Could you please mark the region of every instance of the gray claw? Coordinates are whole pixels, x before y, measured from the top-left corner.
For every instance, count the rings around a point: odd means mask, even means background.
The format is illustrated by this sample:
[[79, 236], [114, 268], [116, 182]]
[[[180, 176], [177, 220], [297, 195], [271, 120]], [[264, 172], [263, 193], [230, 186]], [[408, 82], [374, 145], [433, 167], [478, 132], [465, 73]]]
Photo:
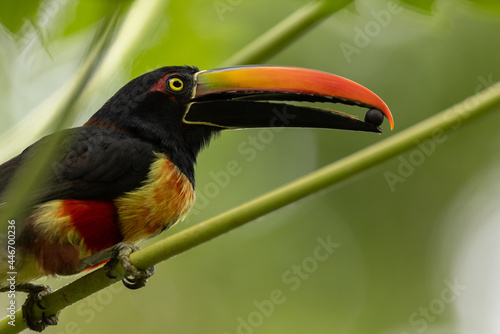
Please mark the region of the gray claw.
[[17, 290], [29, 293], [25, 302], [22, 307], [23, 315], [24, 320], [25, 319], [26, 323], [31, 330], [39, 332], [43, 331], [47, 326], [52, 325], [57, 325], [59, 312], [55, 314], [48, 316], [42, 311], [42, 319], [38, 320], [34, 320], [34, 307], [35, 305], [42, 310], [45, 310], [45, 308], [41, 303], [42, 298], [53, 291], [51, 287], [45, 285], [30, 283], [26, 283], [17, 285]]
[[106, 275], [111, 278], [115, 278], [118, 276], [114, 270], [115, 265], [119, 261], [122, 265], [124, 269], [127, 274], [122, 280], [123, 284], [130, 289], [138, 289], [146, 285], [148, 278], [154, 274], [154, 267], [149, 268], [145, 270], [139, 270], [131, 264], [129, 256], [133, 252], [140, 249], [139, 247], [129, 244], [125, 243], [121, 243], [114, 246], [114, 257], [107, 265]]

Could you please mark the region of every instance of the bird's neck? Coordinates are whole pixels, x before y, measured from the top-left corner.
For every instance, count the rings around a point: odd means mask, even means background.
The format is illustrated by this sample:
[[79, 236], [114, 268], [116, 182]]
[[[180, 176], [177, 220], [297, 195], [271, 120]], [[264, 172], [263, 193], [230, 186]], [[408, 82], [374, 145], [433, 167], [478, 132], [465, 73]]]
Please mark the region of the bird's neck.
[[219, 132], [218, 128], [202, 125], [185, 124], [182, 120], [185, 110], [185, 106], [173, 104], [164, 94], [156, 93], [143, 98], [139, 103], [129, 105], [125, 103], [127, 99], [115, 96], [106, 103], [85, 125], [92, 125], [111, 128], [116, 131], [120, 131], [139, 138], [152, 144], [156, 152], [164, 154], [175, 164], [194, 186], [194, 167], [199, 152], [210, 140], [215, 133]]
[[161, 151], [179, 168], [182, 173], [186, 175], [193, 185], [195, 185], [194, 176], [194, 168], [199, 152], [207, 145], [214, 135], [218, 133], [218, 130], [204, 126], [197, 127], [192, 125], [184, 127], [181, 131], [181, 133], [174, 136], [167, 136], [161, 139]]

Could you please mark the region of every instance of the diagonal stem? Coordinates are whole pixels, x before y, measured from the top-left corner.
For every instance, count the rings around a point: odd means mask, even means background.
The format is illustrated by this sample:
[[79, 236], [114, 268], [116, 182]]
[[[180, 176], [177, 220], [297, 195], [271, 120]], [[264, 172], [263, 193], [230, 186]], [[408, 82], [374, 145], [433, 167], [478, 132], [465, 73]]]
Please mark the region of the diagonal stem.
[[328, 0], [311, 2], [298, 9], [293, 13], [243, 48], [221, 64], [221, 67], [240, 65], [257, 64], [264, 62], [278, 53], [315, 26], [335, 12], [349, 4], [353, 0], [344, 0], [335, 2]]
[[401, 132], [285, 185], [250, 201], [158, 242], [150, 246], [131, 254], [131, 261], [138, 269], [144, 269], [179, 254], [266, 214], [276, 210], [291, 203], [370, 168], [386, 160], [394, 157], [415, 146], [422, 141], [448, 130], [456, 130], [473, 118], [491, 110], [500, 105], [500, 82], [489, 88]]
[[[342, 181], [354, 175], [370, 168], [415, 146], [421, 141], [432, 137], [437, 134], [445, 131], [456, 130], [474, 118], [493, 110], [500, 105], [500, 82], [489, 88], [468, 98], [444, 111], [421, 122], [399, 133], [303, 177], [208, 220], [155, 243], [132, 254], [130, 258], [133, 265], [140, 269], [144, 269], [177, 255], [264, 215], [329, 186]], [[75, 281], [44, 297], [42, 304], [46, 305], [48, 314], [54, 313], [89, 295], [118, 281], [121, 277], [111, 280], [103, 273], [105, 269], [101, 268]], [[7, 325], [9, 318], [5, 318], [0, 321], [0, 332], [4, 333], [4, 329], [11, 333], [22, 330], [22, 326], [16, 326], [14, 330]], [[19, 310], [16, 315], [21, 319], [22, 315]]]
[[[500, 83], [495, 85], [434, 116], [391, 137], [266, 194], [199, 224], [158, 242], [132, 254], [131, 261], [137, 268], [144, 269], [190, 249], [288, 204], [345, 179], [399, 154], [441, 131], [456, 130], [473, 118], [483, 114], [500, 105]], [[302, 10], [303, 18], [287, 25], [283, 24], [274, 38], [271, 33], [265, 42], [255, 43], [253, 47], [226, 61], [226, 65], [261, 62], [278, 52], [301, 33], [326, 16], [319, 14], [326, 8], [315, 7], [321, 4], [312, 4]], [[46, 309], [46, 314], [52, 314], [120, 280], [124, 274], [112, 280], [106, 277], [102, 267], [44, 297], [42, 302]], [[16, 327], [8, 325], [9, 317], [0, 320], [0, 333], [17, 333], [27, 327], [22, 320], [22, 314], [19, 310], [16, 314]], [[300, 31], [294, 29], [294, 23], [302, 27]], [[265, 46], [275, 43], [275, 47]], [[37, 309], [39, 317], [41, 311]]]
[[[342, 0], [334, 4], [327, 1], [314, 1], [296, 11], [290, 17], [279, 23], [269, 31], [252, 43], [235, 57], [231, 58], [225, 65], [241, 64], [264, 61], [280, 51], [317, 23], [353, 0]], [[55, 293], [46, 296], [43, 301], [43, 305], [47, 305], [46, 314], [54, 314], [58, 311], [120, 280], [123, 276], [118, 277], [113, 280], [108, 279], [101, 268], [60, 289]], [[126, 22], [120, 28], [117, 40], [108, 52], [108, 56], [104, 61], [112, 59], [113, 51], [121, 50], [119, 59], [128, 54], [135, 44], [146, 31], [143, 24], [149, 22], [152, 17], [159, 14], [162, 1], [154, 0], [154, 7], [149, 1], [134, 1], [134, 7], [129, 11]], [[26, 322], [18, 321], [15, 327], [8, 324], [10, 319], [7, 317], [0, 321], [0, 333], [17, 333], [26, 328]], [[118, 64], [115, 59], [111, 64], [99, 67], [109, 72], [109, 66], [114, 69]], [[102, 77], [103, 71], [98, 71], [90, 85], [91, 86]], [[130, 28], [132, 24], [134, 32], [132, 39], [123, 26]], [[15, 193], [27, 192], [31, 186], [27, 186]], [[16, 319], [22, 319], [22, 311], [16, 311]], [[41, 312], [36, 307], [35, 311], [36, 317], [41, 317]], [[136, 29], [139, 20], [142, 29]], [[10, 212], [19, 211], [14, 206]]]

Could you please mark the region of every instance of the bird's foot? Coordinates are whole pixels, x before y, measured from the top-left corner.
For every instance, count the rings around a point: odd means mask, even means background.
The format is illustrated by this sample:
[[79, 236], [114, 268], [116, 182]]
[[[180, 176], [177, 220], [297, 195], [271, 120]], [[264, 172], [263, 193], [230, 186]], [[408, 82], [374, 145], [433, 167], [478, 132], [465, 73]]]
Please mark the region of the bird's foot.
[[146, 285], [148, 278], [154, 274], [154, 266], [144, 270], [137, 269], [130, 261], [130, 254], [140, 249], [139, 247], [126, 243], [120, 243], [111, 248], [114, 254], [106, 265], [106, 275], [110, 278], [116, 278], [118, 275], [115, 268], [117, 263], [120, 262], [126, 273], [126, 276], [122, 280], [125, 286], [130, 289], [138, 289]]
[[34, 308], [35, 305], [42, 310], [46, 309], [41, 303], [42, 298], [46, 295], [53, 292], [52, 288], [46, 285], [31, 283], [22, 283], [17, 285], [16, 286], [16, 291], [20, 291], [28, 293], [27, 299], [22, 306], [23, 317], [26, 323], [31, 330], [39, 332], [43, 331], [48, 326], [57, 325], [59, 312], [55, 314], [47, 316], [46, 312], [42, 311], [42, 319], [35, 321]]

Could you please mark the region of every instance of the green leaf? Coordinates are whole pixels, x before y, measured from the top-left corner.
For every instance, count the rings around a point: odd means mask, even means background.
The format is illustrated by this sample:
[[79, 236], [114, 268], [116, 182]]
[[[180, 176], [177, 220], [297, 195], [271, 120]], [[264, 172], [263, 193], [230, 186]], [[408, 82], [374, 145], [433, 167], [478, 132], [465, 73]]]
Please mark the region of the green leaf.
[[19, 4], [19, 1], [11, 0], [2, 0], [0, 3], [0, 22], [9, 30], [13, 33], [17, 33], [24, 23], [26, 19], [33, 20], [37, 12], [39, 5], [39, 1], [35, 0], [31, 0], [23, 1], [22, 5]]

